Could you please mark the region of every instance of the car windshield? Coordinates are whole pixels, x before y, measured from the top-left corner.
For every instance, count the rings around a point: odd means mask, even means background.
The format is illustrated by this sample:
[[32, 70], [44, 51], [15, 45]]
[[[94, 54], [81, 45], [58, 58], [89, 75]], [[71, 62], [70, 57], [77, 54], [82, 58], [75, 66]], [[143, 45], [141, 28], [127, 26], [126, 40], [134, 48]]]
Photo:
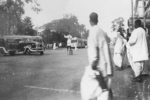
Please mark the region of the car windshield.
[[18, 43], [23, 40], [19, 39], [16, 39], [14, 40]]
[[43, 41], [41, 36], [40, 38], [39, 36], [37, 37], [33, 36], [32, 39], [34, 41], [42, 43], [41, 42]]
[[16, 42], [15, 39], [7, 39], [7, 42], [10, 43], [15, 43]]

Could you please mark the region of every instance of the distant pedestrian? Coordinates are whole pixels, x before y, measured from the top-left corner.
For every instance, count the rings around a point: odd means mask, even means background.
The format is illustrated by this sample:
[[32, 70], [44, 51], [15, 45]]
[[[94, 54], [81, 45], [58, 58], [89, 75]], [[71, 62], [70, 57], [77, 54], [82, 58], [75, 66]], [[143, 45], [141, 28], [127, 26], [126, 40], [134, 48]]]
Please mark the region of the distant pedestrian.
[[62, 43], [60, 41], [59, 45], [60, 49], [62, 47]]
[[98, 100], [112, 100], [111, 82], [111, 78], [113, 75], [113, 66], [111, 57], [110, 52], [110, 50], [108, 46], [108, 42], [106, 33], [97, 25], [98, 23], [98, 15], [94, 12], [90, 14], [90, 23], [92, 27], [90, 30], [89, 36], [88, 39], [88, 52], [89, 66], [87, 66], [84, 74], [81, 81], [81, 92], [82, 100], [91, 100], [95, 99]]
[[56, 43], [53, 43], [53, 50], [56, 50]]
[[135, 28], [132, 33], [130, 39], [129, 37], [128, 46], [129, 47], [132, 60], [132, 66], [131, 66], [134, 72], [135, 76], [133, 79], [133, 81], [138, 82], [142, 82], [142, 78], [141, 76], [144, 68], [145, 62], [145, 61], [149, 59], [148, 54], [149, 56], [147, 43], [145, 30], [142, 27], [142, 25], [141, 20], [136, 20], [135, 23]]
[[78, 46], [77, 48], [78, 44], [77, 42], [74, 43], [75, 51], [79, 50], [78, 49]]

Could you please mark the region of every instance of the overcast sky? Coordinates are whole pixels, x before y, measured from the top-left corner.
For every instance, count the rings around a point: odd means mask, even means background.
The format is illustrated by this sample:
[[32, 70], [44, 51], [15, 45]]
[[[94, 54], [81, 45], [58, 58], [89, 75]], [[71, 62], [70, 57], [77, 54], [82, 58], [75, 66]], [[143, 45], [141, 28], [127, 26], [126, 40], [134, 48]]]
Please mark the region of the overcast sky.
[[[78, 19], [80, 24], [85, 24], [88, 29], [90, 27], [89, 22], [89, 15], [91, 12], [95, 12], [98, 13], [99, 17], [99, 24], [102, 28], [104, 31], [108, 32], [110, 31], [111, 23], [112, 21], [118, 17], [123, 17], [125, 20], [125, 24], [127, 23], [126, 21], [131, 15], [131, 0], [37, 0], [41, 6], [41, 7], [43, 10], [38, 14], [32, 11], [30, 7], [28, 6], [25, 7], [25, 16], [27, 16], [31, 17], [33, 22], [35, 26], [41, 26], [46, 23], [50, 22], [55, 19], [59, 19], [63, 17], [63, 14], [73, 13]], [[132, 0], [134, 1], [136, 0]]]

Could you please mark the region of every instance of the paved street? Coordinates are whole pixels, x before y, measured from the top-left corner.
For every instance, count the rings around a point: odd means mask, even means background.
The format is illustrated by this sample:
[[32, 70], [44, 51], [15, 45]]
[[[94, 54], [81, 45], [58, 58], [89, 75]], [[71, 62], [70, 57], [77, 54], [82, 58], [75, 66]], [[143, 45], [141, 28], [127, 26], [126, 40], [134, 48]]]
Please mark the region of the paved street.
[[[66, 49], [59, 49], [57, 50], [47, 50], [44, 55], [35, 54], [29, 55], [20, 55], [0, 57], [0, 100], [81, 100], [80, 93], [80, 81], [84, 71], [85, 66], [88, 64], [87, 53], [86, 49], [79, 49], [78, 51], [74, 51], [74, 55], [67, 55], [66, 53]], [[113, 78], [113, 82], [112, 86], [114, 95], [114, 100], [142, 100], [145, 96], [145, 100], [150, 100], [150, 93], [149, 95], [150, 89], [150, 81], [149, 77], [143, 77], [145, 82], [141, 83], [131, 83], [132, 72], [131, 68], [126, 68], [122, 71], [116, 72], [115, 70], [115, 74]], [[148, 61], [147, 63], [147, 67], [149, 65]], [[137, 95], [140, 94], [142, 95]]]

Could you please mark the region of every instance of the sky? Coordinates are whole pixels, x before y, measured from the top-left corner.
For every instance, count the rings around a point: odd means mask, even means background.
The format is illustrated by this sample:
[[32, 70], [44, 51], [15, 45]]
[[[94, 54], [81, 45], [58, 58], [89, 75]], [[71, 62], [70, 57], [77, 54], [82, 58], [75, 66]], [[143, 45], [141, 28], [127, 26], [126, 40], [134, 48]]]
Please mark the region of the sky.
[[[89, 16], [91, 12], [95, 12], [98, 13], [99, 17], [99, 24], [98, 24], [105, 32], [109, 32], [111, 31], [110, 29], [112, 24], [111, 23], [113, 20], [119, 17], [123, 17], [125, 19], [125, 23], [123, 24], [127, 25], [127, 20], [131, 15], [131, 0], [37, 0], [40, 5], [42, 9], [42, 11], [37, 14], [36, 12], [32, 11], [30, 6], [29, 5], [25, 6], [25, 15], [23, 16], [28, 16], [32, 18], [32, 21], [35, 27], [39, 26], [43, 26], [42, 25], [50, 22], [53, 20], [63, 18], [63, 15], [72, 13], [73, 14], [77, 17], [80, 24], [84, 24], [88, 30], [90, 27], [89, 20]], [[136, 0], [132, 0], [134, 1]]]

